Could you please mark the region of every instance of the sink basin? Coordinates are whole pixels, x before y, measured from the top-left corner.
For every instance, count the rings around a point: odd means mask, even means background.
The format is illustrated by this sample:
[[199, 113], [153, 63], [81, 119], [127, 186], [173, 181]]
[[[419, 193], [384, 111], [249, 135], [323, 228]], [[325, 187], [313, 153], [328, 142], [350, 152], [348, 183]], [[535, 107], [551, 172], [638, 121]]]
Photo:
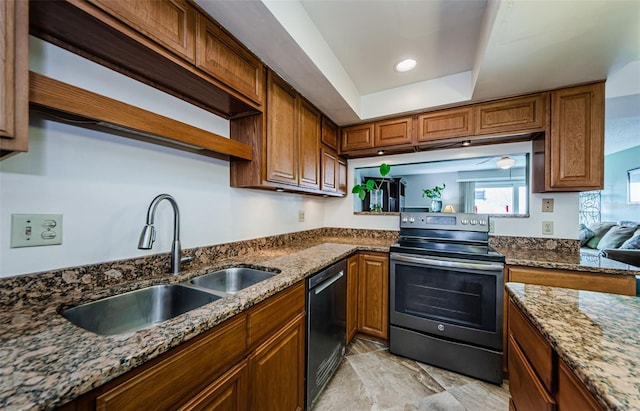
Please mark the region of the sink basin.
[[113, 335], [133, 332], [167, 320], [214, 301], [222, 297], [200, 290], [177, 284], [159, 285], [121, 294], [63, 310], [61, 314], [72, 323], [77, 326], [100, 335]]
[[233, 267], [220, 270], [197, 277], [189, 281], [188, 283], [201, 287], [229, 294], [233, 294], [243, 289], [262, 281], [277, 275], [276, 273], [251, 268], [239, 267]]

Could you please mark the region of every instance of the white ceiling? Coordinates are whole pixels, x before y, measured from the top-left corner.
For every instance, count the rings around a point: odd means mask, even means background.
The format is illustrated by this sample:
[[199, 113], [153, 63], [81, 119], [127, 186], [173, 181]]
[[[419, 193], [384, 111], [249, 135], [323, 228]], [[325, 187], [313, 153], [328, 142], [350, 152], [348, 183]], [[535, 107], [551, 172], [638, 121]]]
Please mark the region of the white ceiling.
[[[607, 98], [640, 93], [640, 0], [412, 0], [195, 0], [199, 5], [340, 126], [364, 120], [476, 101], [492, 99], [609, 78], [615, 87], [607, 85]], [[418, 60], [418, 67], [410, 73], [398, 73], [393, 70], [394, 63], [410, 55]]]

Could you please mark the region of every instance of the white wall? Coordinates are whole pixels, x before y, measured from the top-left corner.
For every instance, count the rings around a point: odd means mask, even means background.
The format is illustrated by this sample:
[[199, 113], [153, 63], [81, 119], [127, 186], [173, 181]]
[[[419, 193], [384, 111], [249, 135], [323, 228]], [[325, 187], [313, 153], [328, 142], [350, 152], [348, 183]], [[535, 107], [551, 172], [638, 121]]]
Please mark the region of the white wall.
[[[177, 199], [181, 213], [181, 237], [183, 249], [322, 227], [340, 227], [396, 230], [398, 226], [398, 216], [353, 216], [354, 198], [323, 198], [229, 187], [229, 166], [227, 162], [201, 156], [45, 119], [33, 111], [30, 115], [30, 147], [28, 153], [22, 153], [0, 162], [0, 277], [135, 257], [168, 251], [171, 243], [172, 215], [170, 207], [166, 202], [159, 207], [156, 218], [157, 240], [152, 251], [138, 250], [137, 243], [150, 201], [159, 193], [170, 193]], [[32, 39], [30, 46], [30, 66], [33, 71], [127, 102], [225, 136], [230, 132], [228, 121], [39, 40]], [[541, 237], [541, 221], [554, 221], [556, 238], [577, 238], [578, 194], [533, 194], [531, 201], [531, 217], [524, 219], [496, 219], [496, 234]], [[13, 213], [63, 213], [63, 245], [25, 248], [10, 248], [10, 220]], [[391, 164], [504, 154], [531, 151], [530, 142], [388, 156], [383, 160]], [[380, 158], [349, 160], [349, 193], [353, 185], [353, 168], [380, 165]], [[542, 198], [555, 198], [555, 213], [543, 215], [540, 211]], [[298, 223], [298, 210], [305, 210], [305, 223]]]
[[[532, 193], [530, 201], [530, 214], [528, 218], [495, 218], [495, 235], [542, 237], [542, 221], [550, 221], [554, 222], [554, 234], [548, 238], [560, 238], [577, 239], [578, 229], [578, 193], [554, 193], [536, 194]], [[433, 151], [389, 156], [385, 156], [384, 160], [376, 157], [350, 160], [348, 164], [349, 182], [349, 193], [355, 183], [354, 178], [354, 169], [364, 167], [375, 167], [384, 161], [392, 166], [390, 175], [393, 177], [393, 165], [428, 161], [491, 156], [516, 153], [531, 153], [531, 142], [505, 144]], [[351, 201], [327, 201], [325, 208], [325, 225], [332, 227], [366, 228], [375, 229], [398, 229], [398, 216], [385, 216], [353, 215], [354, 200], [352, 196]], [[542, 198], [554, 198], [554, 213], [541, 213]]]
[[[30, 152], [18, 154], [0, 162], [0, 277], [133, 257], [169, 251], [172, 237], [173, 216], [168, 202], [161, 203], [156, 216], [157, 240], [152, 250], [137, 250], [137, 241], [144, 224], [149, 203], [159, 193], [173, 194], [180, 208], [182, 248], [188, 248], [322, 227], [324, 222], [324, 199], [292, 194], [229, 188], [229, 162], [222, 161], [100, 132], [47, 120], [33, 111], [30, 115]], [[228, 121], [38, 40], [31, 40], [31, 69], [47, 75], [155, 111], [228, 137]], [[15, 213], [63, 213], [63, 245], [21, 248], [10, 248], [11, 216]], [[305, 210], [305, 223], [298, 223], [298, 210]]]

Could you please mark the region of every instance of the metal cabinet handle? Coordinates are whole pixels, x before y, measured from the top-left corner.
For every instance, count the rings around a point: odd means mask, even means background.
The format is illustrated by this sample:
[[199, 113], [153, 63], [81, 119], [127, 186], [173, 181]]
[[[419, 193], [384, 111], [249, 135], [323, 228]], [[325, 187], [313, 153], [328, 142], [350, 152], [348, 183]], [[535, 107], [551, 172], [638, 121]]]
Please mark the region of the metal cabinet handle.
[[317, 296], [320, 293], [344, 276], [344, 271], [340, 271], [340, 272], [324, 281], [324, 282], [317, 286], [314, 291]]
[[390, 256], [393, 260], [420, 264], [438, 267], [455, 268], [489, 271], [502, 271], [504, 267], [504, 264], [485, 262], [466, 262], [458, 261], [440, 260], [420, 257], [416, 257], [392, 253]]

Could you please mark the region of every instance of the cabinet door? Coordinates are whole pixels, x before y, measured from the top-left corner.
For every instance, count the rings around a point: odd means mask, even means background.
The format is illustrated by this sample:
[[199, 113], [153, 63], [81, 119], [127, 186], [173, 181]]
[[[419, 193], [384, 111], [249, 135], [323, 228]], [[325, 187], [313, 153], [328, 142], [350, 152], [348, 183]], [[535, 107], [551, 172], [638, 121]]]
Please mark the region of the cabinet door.
[[557, 402], [559, 411], [569, 411], [573, 410], [590, 411], [598, 411], [603, 409], [593, 396], [577, 378], [566, 364], [561, 359], [559, 362], [558, 385]]
[[299, 118], [298, 122], [299, 158], [299, 186], [309, 188], [318, 189], [320, 185], [320, 144], [321, 114], [309, 103], [303, 99], [299, 99]]
[[548, 98], [548, 94], [539, 94], [531, 96], [498, 101], [475, 105], [474, 109], [475, 135], [488, 134], [496, 134], [509, 132], [522, 133], [541, 131], [545, 131], [546, 117], [546, 106], [545, 102]]
[[267, 180], [298, 186], [298, 153], [297, 124], [297, 98], [295, 90], [281, 80], [276, 77], [270, 71], [268, 80], [267, 113]]
[[418, 117], [418, 142], [426, 142], [444, 139], [446, 138], [472, 136], [473, 132], [473, 128], [472, 107], [467, 108], [446, 110], [423, 114]]
[[360, 255], [360, 263], [358, 279], [358, 331], [384, 339], [388, 339], [388, 284], [389, 280], [388, 275], [388, 271], [389, 259], [387, 254], [377, 253], [366, 253]]
[[195, 59], [196, 10], [185, 0], [89, 0], [89, 1], [140, 32], [193, 63]]
[[274, 410], [291, 411], [304, 409], [305, 337], [305, 314], [300, 314], [280, 331], [274, 335], [256, 350], [249, 358], [250, 370], [250, 400], [249, 409], [256, 411], [270, 411]]
[[183, 406], [179, 408], [179, 411], [240, 411], [248, 409], [248, 367], [246, 359], [230, 370], [212, 384]]
[[509, 388], [512, 400], [515, 406], [518, 411], [556, 411], [556, 404], [554, 400], [539, 380], [527, 359], [510, 334], [509, 339]]
[[549, 178], [549, 189], [554, 190], [574, 191], [603, 189], [604, 167], [604, 83], [590, 85], [560, 90], [552, 93], [552, 111], [550, 141], [548, 156]]
[[200, 14], [198, 26], [198, 41], [196, 59], [196, 65], [206, 72], [257, 103], [262, 104], [264, 96], [264, 69], [262, 63], [225, 32], [216, 24]]
[[354, 150], [367, 149], [374, 147], [374, 125], [370, 122], [369, 124], [365, 124], [354, 126], [344, 128], [342, 132], [341, 152], [346, 152]]
[[336, 192], [338, 183], [338, 163], [337, 154], [333, 151], [323, 147], [321, 149], [321, 166], [322, 164], [321, 190], [327, 192]]
[[346, 160], [340, 159], [338, 161], [338, 192], [346, 196], [348, 190], [347, 175], [348, 172]]
[[322, 143], [333, 149], [337, 151], [338, 149], [338, 129], [336, 125], [327, 118], [328, 117], [322, 116], [322, 126], [321, 139]]
[[360, 262], [359, 255], [355, 255], [348, 258], [347, 265], [347, 305], [346, 328], [346, 344], [348, 345], [356, 333], [357, 331], [358, 312], [357, 308], [358, 298], [358, 282], [359, 266]]
[[400, 118], [377, 122], [374, 124], [374, 147], [380, 147], [407, 144], [412, 144], [412, 117], [403, 117], [405, 118]]
[[0, 67], [0, 158], [19, 151], [27, 151], [28, 145], [28, 41], [29, 20], [28, 13], [29, 2], [21, 0], [3, 0], [0, 4], [0, 59], [2, 63]]

